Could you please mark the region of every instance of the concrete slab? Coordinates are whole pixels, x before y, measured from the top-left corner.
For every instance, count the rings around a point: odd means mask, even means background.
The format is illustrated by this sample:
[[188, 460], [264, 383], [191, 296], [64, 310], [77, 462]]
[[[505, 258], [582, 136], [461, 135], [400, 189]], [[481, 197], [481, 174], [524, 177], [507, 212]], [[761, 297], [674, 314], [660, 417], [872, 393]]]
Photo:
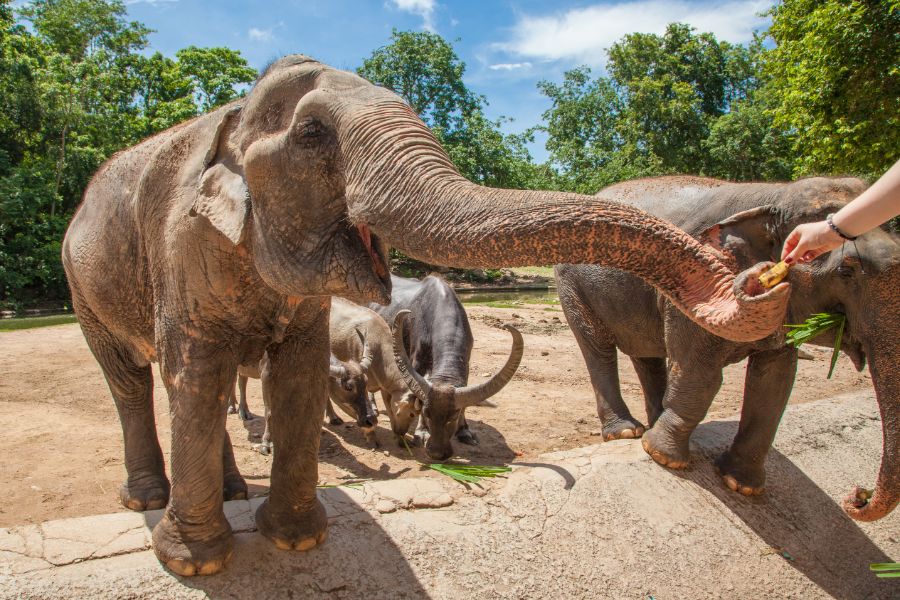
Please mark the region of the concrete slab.
[[490, 481], [476, 495], [455, 482], [430, 479], [370, 482], [361, 487], [320, 489], [330, 520], [329, 541], [307, 553], [281, 552], [256, 532], [252, 516], [261, 499], [226, 503], [226, 513], [237, 534], [234, 556], [225, 573], [208, 577], [178, 578], [161, 567], [150, 549], [149, 532], [162, 513], [117, 513], [0, 530], [0, 598], [450, 598], [750, 598], [899, 598], [900, 581], [875, 579], [867, 564], [900, 559], [900, 510], [877, 523], [854, 523], [842, 513], [837, 503], [853, 484], [873, 484], [880, 456], [881, 434], [877, 408], [871, 396], [852, 396], [789, 408], [768, 462], [769, 491], [761, 498], [744, 498], [724, 489], [710, 461], [727, 446], [737, 429], [734, 420], [702, 424], [693, 438], [693, 466], [685, 472], [671, 472], [649, 461], [637, 441], [626, 440], [547, 455], [532, 463], [520, 463], [507, 480]]

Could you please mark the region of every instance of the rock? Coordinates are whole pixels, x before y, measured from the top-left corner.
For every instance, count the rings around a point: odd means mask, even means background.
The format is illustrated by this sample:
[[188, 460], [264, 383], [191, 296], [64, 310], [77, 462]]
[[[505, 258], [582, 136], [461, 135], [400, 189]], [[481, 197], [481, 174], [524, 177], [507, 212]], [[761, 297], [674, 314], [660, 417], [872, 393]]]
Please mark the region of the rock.
[[396, 504], [389, 500], [383, 499], [376, 502], [375, 508], [379, 513], [384, 514], [395, 512], [397, 508]]
[[815, 360], [816, 358], [814, 355], [807, 351], [802, 348], [798, 348], [798, 358], [804, 360]]
[[541, 352], [541, 356], [547, 356], [549, 355], [549, 351], [543, 350]]

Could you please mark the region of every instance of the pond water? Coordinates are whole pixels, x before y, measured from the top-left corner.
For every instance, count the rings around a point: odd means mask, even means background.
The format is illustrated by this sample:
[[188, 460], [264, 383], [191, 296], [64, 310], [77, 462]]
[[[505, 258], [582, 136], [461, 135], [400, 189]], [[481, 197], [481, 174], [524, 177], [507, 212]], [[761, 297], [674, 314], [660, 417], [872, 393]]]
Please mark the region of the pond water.
[[457, 295], [463, 304], [508, 304], [512, 305], [527, 304], [558, 304], [559, 300], [555, 289], [536, 289], [538, 290], [488, 291], [483, 290], [467, 291], [456, 291]]

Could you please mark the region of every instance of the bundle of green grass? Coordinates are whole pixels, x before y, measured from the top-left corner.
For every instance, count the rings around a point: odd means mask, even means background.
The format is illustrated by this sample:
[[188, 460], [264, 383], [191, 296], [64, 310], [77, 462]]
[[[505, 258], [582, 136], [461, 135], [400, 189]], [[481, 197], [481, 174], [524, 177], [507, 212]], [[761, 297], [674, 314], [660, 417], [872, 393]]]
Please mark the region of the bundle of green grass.
[[464, 483], [473, 483], [477, 484], [482, 478], [491, 478], [501, 476], [505, 473], [511, 472], [511, 467], [501, 466], [492, 466], [449, 464], [433, 463], [428, 465], [429, 468], [452, 478], [457, 481]]
[[834, 371], [839, 354], [842, 337], [846, 322], [845, 315], [838, 313], [816, 313], [800, 324], [788, 324], [784, 326], [790, 330], [786, 336], [786, 344], [797, 348], [804, 343], [808, 342], [830, 329], [837, 328], [829, 372], [827, 378], [831, 378]]

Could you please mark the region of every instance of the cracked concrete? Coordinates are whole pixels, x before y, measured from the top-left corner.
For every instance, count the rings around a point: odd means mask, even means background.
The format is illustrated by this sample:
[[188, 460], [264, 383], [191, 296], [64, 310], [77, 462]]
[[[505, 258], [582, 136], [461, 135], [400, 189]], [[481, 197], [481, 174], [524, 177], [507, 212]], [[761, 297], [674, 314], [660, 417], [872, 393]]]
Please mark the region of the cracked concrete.
[[307, 553], [281, 552], [256, 532], [252, 516], [261, 499], [226, 503], [226, 513], [236, 533], [235, 554], [225, 573], [210, 577], [178, 578], [162, 568], [151, 553], [149, 532], [162, 513], [121, 513], [49, 522], [0, 530], [0, 598], [241, 598], [245, 597], [412, 598], [626, 598], [765, 598], [891, 598], [900, 596], [900, 582], [872, 577], [867, 564], [900, 559], [900, 510], [877, 523], [854, 523], [843, 514], [836, 502], [855, 484], [873, 484], [882, 443], [877, 408], [870, 393], [789, 407], [768, 462], [768, 493], [761, 498], [744, 498], [725, 489], [710, 461], [728, 445], [737, 428], [733, 420], [702, 424], [692, 440], [692, 467], [680, 473], [653, 464], [635, 440], [625, 440], [546, 455], [531, 463], [519, 463], [506, 480], [488, 480], [482, 489], [469, 490], [450, 480], [406, 479], [319, 490], [331, 524], [327, 543]]

